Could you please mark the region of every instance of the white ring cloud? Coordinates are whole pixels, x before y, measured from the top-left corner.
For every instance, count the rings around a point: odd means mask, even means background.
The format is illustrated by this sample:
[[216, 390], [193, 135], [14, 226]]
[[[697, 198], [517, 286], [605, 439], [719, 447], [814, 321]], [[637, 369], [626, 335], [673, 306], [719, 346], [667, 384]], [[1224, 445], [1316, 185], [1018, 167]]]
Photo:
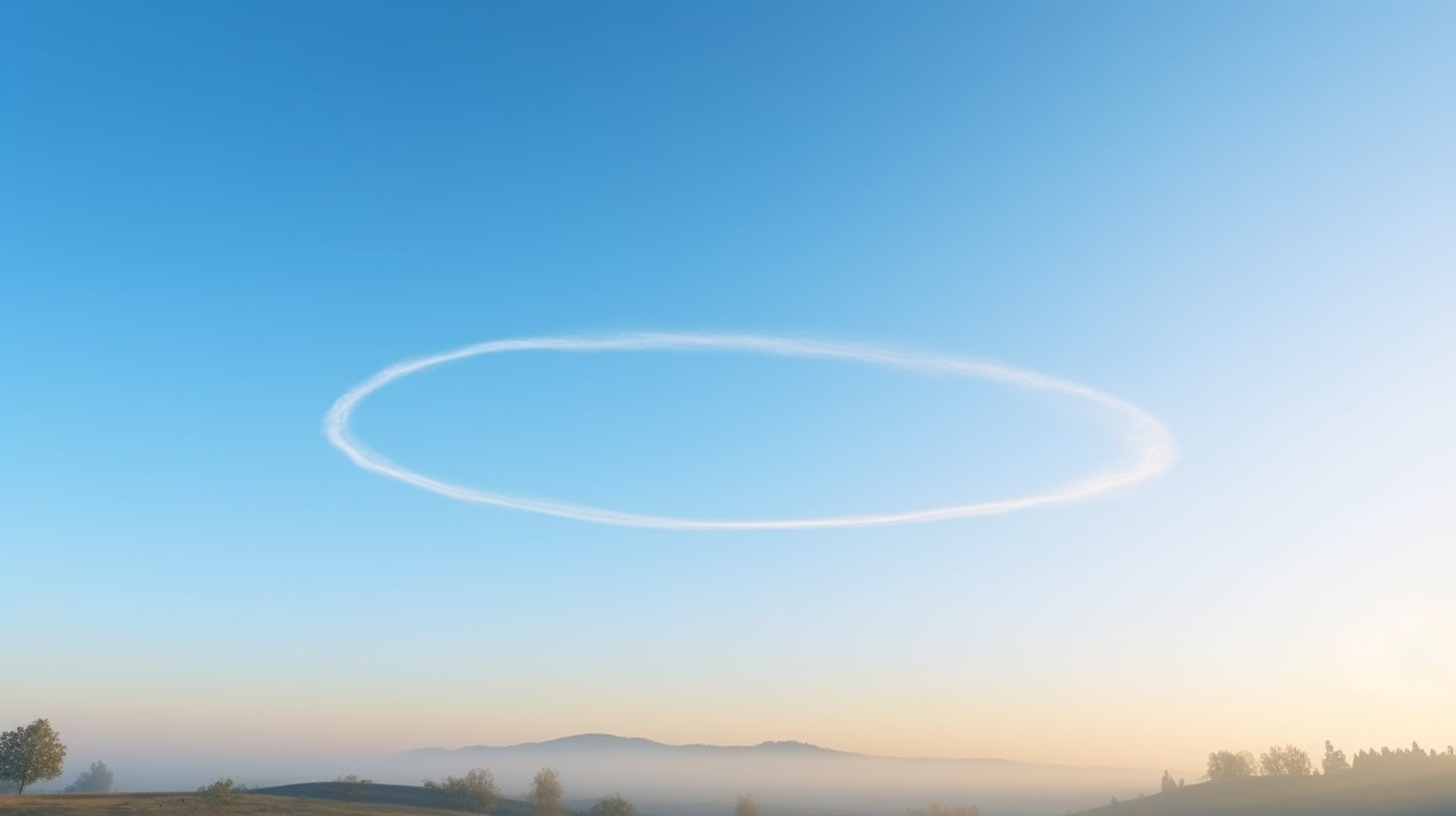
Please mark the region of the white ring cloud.
[[[984, 362], [900, 351], [883, 347], [754, 335], [683, 333], [632, 333], [602, 337], [566, 336], [509, 339], [486, 342], [391, 366], [343, 394], [327, 412], [323, 428], [329, 441], [362, 468], [453, 499], [609, 525], [676, 530], [774, 530], [844, 528], [896, 525], [993, 515], [1083, 500], [1153, 478], [1171, 466], [1176, 449], [1168, 429], [1154, 415], [1121, 399], [1089, 387], [1037, 373]], [[1130, 464], [1094, 474], [1058, 488], [1039, 494], [910, 511], [801, 518], [747, 519], [702, 519], [640, 514], [563, 502], [502, 494], [450, 483], [404, 468], [368, 448], [351, 434], [349, 422], [353, 413], [368, 396], [394, 382], [422, 370], [472, 357], [528, 350], [571, 352], [615, 352], [654, 350], [746, 352], [791, 357], [833, 359], [917, 372], [992, 380], [1077, 397], [1109, 410], [1123, 421], [1123, 439], [1133, 451]]]

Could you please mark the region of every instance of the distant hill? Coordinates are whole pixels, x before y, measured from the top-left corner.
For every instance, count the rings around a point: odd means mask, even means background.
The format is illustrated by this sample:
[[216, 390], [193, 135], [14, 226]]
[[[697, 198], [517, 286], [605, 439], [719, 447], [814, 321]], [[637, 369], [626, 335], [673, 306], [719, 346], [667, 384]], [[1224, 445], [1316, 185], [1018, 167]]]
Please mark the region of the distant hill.
[[1082, 811], [1080, 816], [1456, 816], [1456, 774], [1366, 774], [1346, 772], [1334, 775], [1301, 777], [1257, 777], [1204, 783]]
[[856, 754], [829, 749], [798, 741], [767, 741], [752, 745], [724, 746], [700, 744], [673, 745], [639, 737], [625, 737], [600, 733], [590, 733], [569, 736], [543, 741], [501, 746], [475, 745], [453, 749], [437, 748], [423, 748], [406, 751], [406, 755], [453, 753], [486, 754], [503, 752], [516, 753], [558, 753], [607, 752], [621, 754], [679, 753], [686, 754], [729, 753], [733, 754], [754, 753], [835, 754], [849, 756]]
[[532, 774], [544, 766], [558, 770], [569, 796], [587, 804], [597, 797], [617, 791], [637, 803], [641, 811], [662, 816], [707, 816], [729, 813], [737, 794], [753, 794], [766, 816], [782, 816], [807, 809], [868, 814], [901, 814], [932, 802], [978, 805], [984, 813], [1005, 816], [1059, 814], [1156, 788], [1161, 769], [1071, 767], [982, 758], [965, 759], [885, 757], [836, 750], [798, 741], [772, 741], [749, 745], [674, 745], [643, 738], [594, 733], [515, 745], [417, 749], [390, 757], [391, 765], [359, 766], [376, 778], [421, 779], [458, 774], [472, 767], [489, 768], [507, 792], [525, 791]]

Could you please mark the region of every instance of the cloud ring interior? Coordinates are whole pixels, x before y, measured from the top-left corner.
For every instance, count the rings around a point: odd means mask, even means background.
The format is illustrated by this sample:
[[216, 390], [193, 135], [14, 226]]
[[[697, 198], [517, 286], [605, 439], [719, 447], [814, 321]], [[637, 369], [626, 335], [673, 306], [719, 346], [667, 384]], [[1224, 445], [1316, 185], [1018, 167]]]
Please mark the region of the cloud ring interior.
[[[342, 395], [327, 412], [323, 429], [329, 441], [362, 468], [459, 501], [504, 507], [607, 525], [680, 530], [735, 529], [818, 529], [895, 525], [992, 515], [1082, 500], [1152, 478], [1168, 468], [1176, 451], [1170, 433], [1154, 415], [1121, 399], [1086, 386], [1032, 372], [989, 363], [874, 346], [757, 335], [685, 333], [632, 333], [607, 336], [559, 336], [496, 340], [390, 366]], [[836, 359], [905, 370], [990, 380], [1075, 396], [1112, 411], [1123, 423], [1123, 436], [1134, 452], [1129, 465], [1093, 474], [1045, 493], [912, 511], [799, 518], [753, 519], [699, 519], [632, 513], [557, 501], [508, 495], [450, 483], [404, 468], [367, 447], [350, 433], [350, 415], [369, 395], [397, 380], [429, 368], [475, 356], [528, 350], [595, 352], [662, 350], [693, 351], [734, 351], [807, 358]]]

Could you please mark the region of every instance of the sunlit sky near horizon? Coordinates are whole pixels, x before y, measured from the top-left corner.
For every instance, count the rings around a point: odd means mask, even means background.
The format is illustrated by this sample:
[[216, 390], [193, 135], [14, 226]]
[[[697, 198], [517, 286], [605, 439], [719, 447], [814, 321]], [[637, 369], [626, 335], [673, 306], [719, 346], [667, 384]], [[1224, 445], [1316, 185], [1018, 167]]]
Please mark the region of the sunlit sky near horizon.
[[[723, 745], [784, 738], [874, 754], [1197, 768], [1210, 749], [1456, 744], [1456, 5], [1445, 3], [888, 3], [6, 2], [0, 3], [0, 558], [9, 627], [0, 654], [0, 730], [47, 716], [71, 746], [72, 769], [110, 757], [394, 751], [430, 745], [507, 744], [591, 731]], [[340, 395], [390, 364], [495, 339], [637, 331], [732, 333], [852, 342], [1010, 365], [1100, 389], [1153, 413], [1172, 431], [1179, 457], [1160, 478], [1104, 498], [987, 518], [856, 530], [695, 532], [615, 528], [455, 502], [358, 469], [324, 440], [323, 415]], [[1113, 466], [1127, 453], [1107, 416], [1050, 393], [851, 364], [718, 351], [508, 355], [465, 360], [392, 384], [359, 409], [354, 430], [374, 448], [418, 471], [483, 489], [638, 512], [713, 517], [796, 516], [902, 510], [1031, 494]]]

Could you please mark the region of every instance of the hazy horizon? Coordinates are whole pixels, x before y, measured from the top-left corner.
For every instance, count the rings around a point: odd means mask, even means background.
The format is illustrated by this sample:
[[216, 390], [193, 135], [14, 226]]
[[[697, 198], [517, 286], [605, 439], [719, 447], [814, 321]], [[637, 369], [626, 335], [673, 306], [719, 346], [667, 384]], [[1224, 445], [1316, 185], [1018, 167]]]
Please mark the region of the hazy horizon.
[[[486, 767], [506, 797], [525, 798], [535, 772], [546, 766], [559, 771], [569, 802], [579, 809], [610, 793], [624, 794], [643, 811], [691, 816], [720, 812], [740, 795], [751, 793], [767, 812], [833, 811], [847, 813], [904, 812], [932, 801], [971, 803], [1001, 814], [1046, 813], [1097, 805], [1111, 795], [1126, 797], [1153, 790], [1162, 769], [1138, 768], [1107, 769], [1038, 765], [995, 759], [893, 758], [847, 753], [801, 743], [751, 746], [668, 745], [638, 738], [593, 734], [512, 746], [467, 746], [455, 749], [419, 749], [383, 755], [358, 754], [292, 756], [275, 752], [251, 756], [165, 757], [122, 757], [106, 764], [118, 776], [118, 789], [126, 791], [187, 791], [224, 775], [253, 789], [336, 779], [351, 774], [381, 785], [419, 786], [423, 781]], [[59, 781], [32, 787], [37, 794], [61, 790]]]
[[1200, 770], [1209, 751], [1456, 744], [1456, 238], [1455, 5], [1437, 2], [1107, 3], [360, 3], [0, 2], [0, 336], [6, 367], [0, 405], [0, 565], [15, 626], [0, 654], [0, 732], [47, 717], [71, 749], [63, 782], [95, 759], [115, 765], [118, 784], [186, 761], [216, 777], [252, 759], [381, 756], [424, 746], [508, 745], [592, 732], [725, 746], [788, 739], [876, 757], [983, 757], [1079, 767]]

